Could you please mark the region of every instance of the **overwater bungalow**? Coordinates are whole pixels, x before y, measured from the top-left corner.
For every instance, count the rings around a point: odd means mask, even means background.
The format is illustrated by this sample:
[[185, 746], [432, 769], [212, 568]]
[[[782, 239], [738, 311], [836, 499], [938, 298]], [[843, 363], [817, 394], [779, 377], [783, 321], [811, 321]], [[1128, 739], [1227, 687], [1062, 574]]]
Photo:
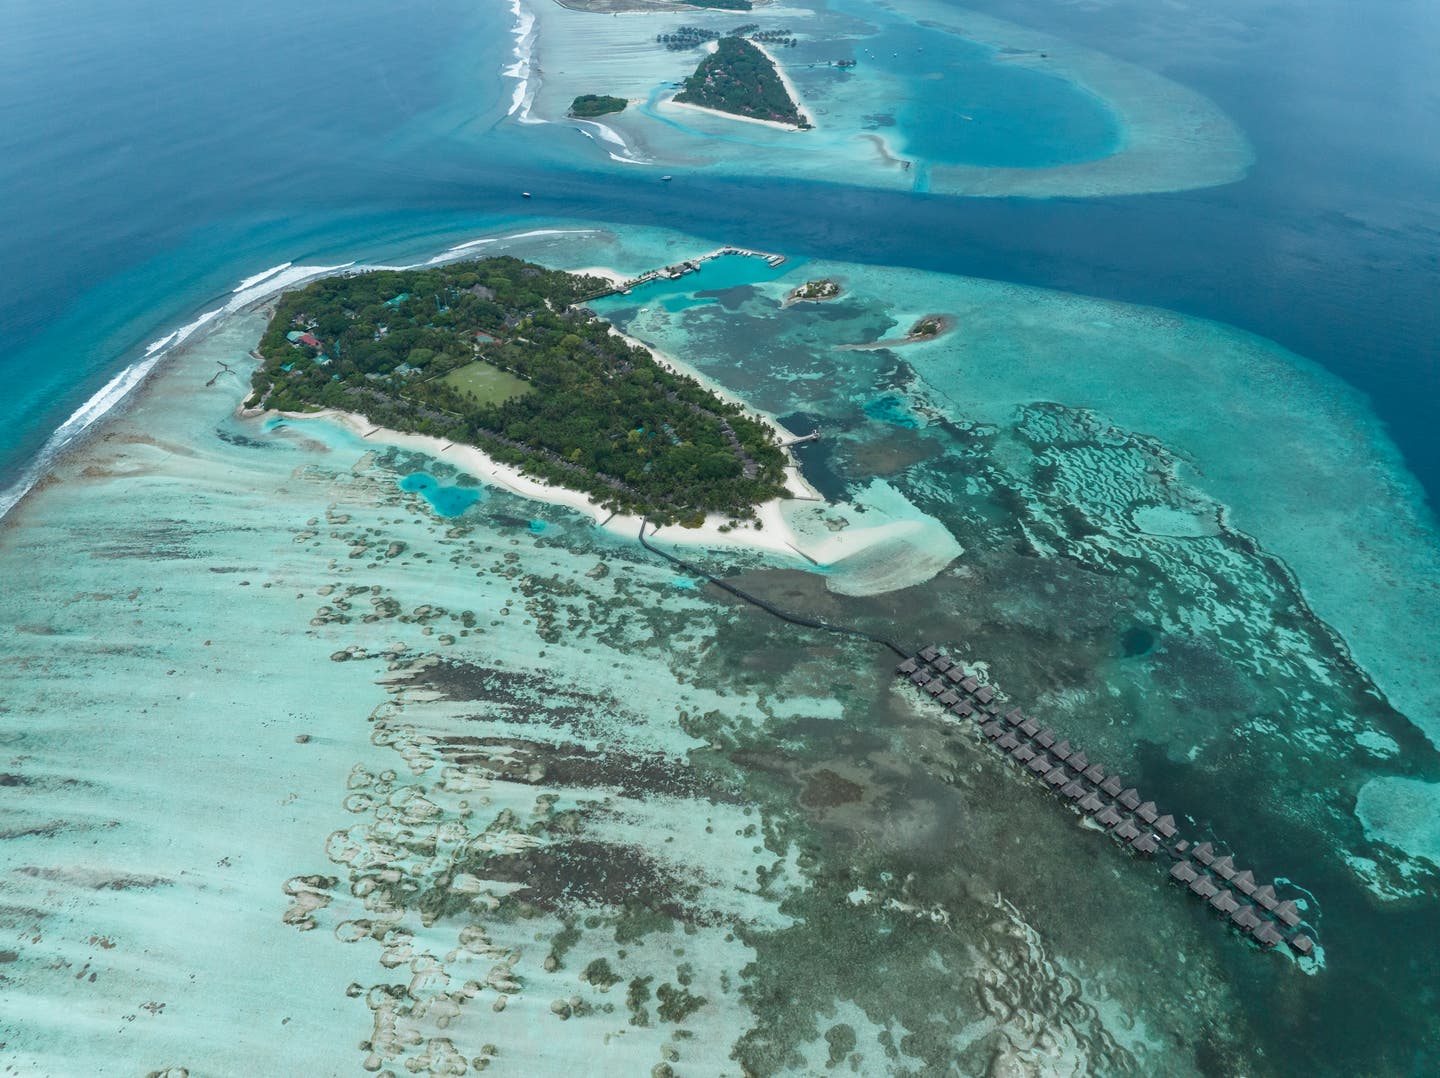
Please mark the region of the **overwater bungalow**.
[[1046, 754], [1040, 753], [1027, 765], [1030, 771], [1038, 775], [1044, 774], [1050, 770], [1055, 766], [1053, 760]]
[[938, 702], [947, 707], [951, 707], [960, 701], [960, 697], [952, 690], [947, 689], [938, 698]]
[[955, 666], [954, 662], [946, 656], [943, 655], [932, 661], [931, 665], [937, 672], [944, 673]]
[[933, 645], [929, 645], [922, 649], [918, 654], [919, 659], [927, 663], [931, 662], [938, 657], [939, 651], [937, 647]]
[[914, 673], [918, 668], [917, 661], [913, 658], [907, 658], [896, 667], [896, 674], [900, 676], [908, 676]]
[[1294, 901], [1286, 900], [1279, 903], [1273, 910], [1274, 915], [1290, 928], [1299, 924], [1302, 918]]
[[1227, 881], [1233, 878], [1235, 874], [1233, 859], [1229, 854], [1216, 859], [1211, 865], [1211, 871], [1221, 878]]
[[1099, 812], [1094, 815], [1094, 820], [1102, 826], [1108, 829], [1120, 823], [1123, 818], [1115, 809], [1112, 805], [1107, 805]]
[[1189, 890], [1204, 900], [1208, 900], [1220, 890], [1210, 877], [1201, 875], [1189, 885]]
[[1091, 790], [1081, 798], [1077, 806], [1081, 811], [1092, 815], [1104, 807], [1105, 802], [1101, 799]]
[[957, 666], [953, 666], [945, 672], [945, 677], [952, 683], [964, 689], [963, 683], [967, 676], [961, 667]]
[[1146, 856], [1152, 856], [1159, 850], [1159, 844], [1153, 834], [1143, 833], [1131, 842], [1131, 847], [1137, 852]]
[[974, 693], [976, 699], [983, 704], [989, 704], [994, 698], [994, 691], [988, 686], [981, 685]]
[[1272, 921], [1263, 920], [1251, 930], [1251, 936], [1265, 948], [1269, 948], [1281, 941], [1283, 937]]
[[997, 746], [1003, 751], [1008, 752], [1018, 747], [1021, 743], [1017, 737], [1011, 732], [1007, 732], [996, 742]]
[[1210, 907], [1227, 916], [1239, 908], [1240, 904], [1229, 890], [1221, 890], [1209, 900]]
[[1068, 760], [1072, 756], [1074, 752], [1073, 748], [1068, 740], [1062, 740], [1053, 746], [1050, 750], [1052, 754], [1062, 761]]
[[1067, 800], [1074, 801], [1078, 801], [1089, 793], [1088, 788], [1081, 782], [1072, 779], [1062, 788], [1061, 793]]
[[1158, 814], [1154, 802], [1147, 801], [1140, 805], [1135, 811], [1135, 815], [1146, 824], [1155, 824]]
[[1277, 908], [1278, 902], [1273, 886], [1268, 883], [1257, 888], [1252, 896], [1256, 903], [1269, 912]]
[[1114, 828], [1114, 834], [1123, 841], [1128, 843], [1141, 835], [1140, 829], [1136, 826], [1132, 820], [1125, 819], [1118, 826]]
[[1169, 872], [1170, 878], [1184, 885], [1188, 885], [1198, 878], [1199, 874], [1188, 861], [1179, 861], [1172, 866]]
[[953, 714], [962, 718], [967, 717], [973, 713], [974, 709], [972, 705], [967, 701], [962, 699], [950, 706], [949, 710]]
[[932, 697], [937, 697], [948, 690], [942, 679], [934, 678], [929, 681], [925, 686], [925, 691]]
[[1019, 708], [1014, 708], [1004, 714], [1005, 721], [1013, 727], [1018, 727], [1025, 720]]
[[1127, 788], [1117, 795], [1117, 800], [1125, 809], [1133, 811], [1138, 807], [1141, 801], [1138, 791], [1133, 788]]
[[992, 741], [997, 740], [1005, 734], [1005, 728], [999, 721], [992, 721], [983, 727], [982, 731], [987, 738]]
[[1047, 749], [1054, 745], [1056, 738], [1055, 732], [1051, 728], [1046, 728], [1036, 735], [1034, 739], [1036, 743]]
[[1123, 787], [1123, 781], [1119, 775], [1111, 775], [1099, 784], [1101, 790], [1105, 793], [1113, 797], [1119, 794]]
[[917, 670], [910, 675], [909, 679], [914, 685], [921, 686], [926, 684], [932, 679], [932, 675], [926, 670]]
[[1083, 773], [1085, 778], [1092, 783], [1098, 785], [1104, 780], [1106, 772], [1103, 766], [1098, 763], [1093, 763], [1086, 768]]
[[962, 690], [970, 694], [974, 694], [979, 686], [979, 682], [975, 677], [968, 675], [963, 675], [959, 683]]
[[1011, 755], [1014, 760], [1021, 764], [1026, 764], [1036, 756], [1035, 750], [1028, 745], [1021, 743], [1011, 751]]
[[1255, 894], [1256, 884], [1253, 874], [1250, 870], [1246, 869], [1236, 873], [1230, 880], [1231, 886], [1248, 896]]
[[1168, 839], [1174, 836], [1177, 830], [1173, 816], [1168, 814], [1160, 817], [1154, 823], [1154, 828], [1157, 834], [1164, 838]]
[[1203, 865], [1210, 865], [1215, 859], [1215, 855], [1212, 844], [1207, 841], [1199, 844], [1194, 848], [1193, 857]]
[[1082, 749], [1071, 754], [1066, 760], [1067, 765], [1078, 774], [1082, 774], [1090, 764], [1088, 758]]
[[1288, 940], [1289, 945], [1298, 955], [1307, 956], [1313, 952], [1314, 945], [1314, 940], [1309, 936], [1303, 933], [1297, 933]]
[[1019, 729], [1022, 734], [1027, 737], [1033, 737], [1039, 730], [1039, 724], [1032, 718], [1027, 717], [1021, 724]]
[[1254, 906], [1247, 904], [1239, 904], [1236, 910], [1230, 914], [1231, 922], [1242, 929], [1248, 931], [1260, 923], [1262, 919], [1256, 912]]
[[1044, 775], [1044, 782], [1053, 789], [1058, 789], [1064, 786], [1069, 780], [1069, 776], [1063, 767], [1057, 765]]

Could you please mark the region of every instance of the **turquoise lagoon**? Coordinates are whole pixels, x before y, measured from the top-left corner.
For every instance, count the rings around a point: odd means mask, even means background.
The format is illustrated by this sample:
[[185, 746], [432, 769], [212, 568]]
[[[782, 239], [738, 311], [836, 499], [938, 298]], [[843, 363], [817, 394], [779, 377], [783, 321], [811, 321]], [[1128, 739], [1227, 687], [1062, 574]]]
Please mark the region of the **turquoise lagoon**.
[[[1408, 959], [1437, 924], [1433, 829], [1425, 819], [1440, 777], [1430, 686], [1399, 658], [1434, 663], [1437, 537], [1413, 486], [1362, 399], [1300, 358], [1236, 330], [1159, 311], [964, 278], [819, 260], [768, 272], [750, 260], [663, 286], [673, 305], [641, 291], [603, 301], [604, 315], [765, 410], [817, 420], [836, 495], [938, 520], [964, 552], [924, 585], [853, 596], [798, 559], [692, 552], [777, 604], [901, 637], [948, 642], [1013, 696], [1265, 872], [1292, 880], [1325, 949], [1321, 963], [1257, 953], [1168, 887], [1153, 866], [1125, 858], [890, 677], [886, 654], [769, 620], [572, 513], [489, 488], [459, 517], [440, 514], [427, 495], [474, 486], [441, 460], [377, 446], [321, 420], [280, 424], [235, 416], [261, 318], [237, 312], [185, 343], [99, 436], [66, 456], [0, 531], [13, 644], [0, 671], [0, 738], [7, 746], [2, 1040], [20, 1073], [320, 1071], [737, 1074], [1037, 1069], [1050, 1073], [1404, 1073], [1435, 1039], [1434, 971]], [[486, 244], [554, 264], [639, 271], [717, 246], [669, 231], [592, 229]], [[956, 323], [941, 339], [884, 350], [855, 350], [940, 311]], [[839, 301], [781, 306], [787, 291], [820, 274], [844, 283]], [[1366, 488], [1372, 505], [1312, 493]]]
[[[687, 24], [724, 34], [737, 23], [734, 12], [644, 12], [616, 19], [545, 3], [534, 4], [533, 61], [517, 84], [510, 119], [523, 125], [550, 124], [548, 154], [577, 155], [633, 174], [642, 166], [724, 175], [775, 176], [947, 194], [1028, 196], [1107, 195], [1188, 189], [1232, 182], [1244, 176], [1253, 158], [1244, 136], [1212, 101], [1146, 69], [977, 12], [927, 0], [896, 6], [871, 0], [848, 0], [832, 4], [787, 3], [757, 10], [748, 17], [766, 29], [790, 29], [799, 43], [776, 53], [816, 130], [797, 132], [679, 107], [669, 102], [680, 81], [694, 70], [699, 51], [668, 51], [655, 37]], [[632, 107], [599, 122], [566, 118], [573, 97], [597, 89], [630, 99]], [[552, 128], [572, 128], [587, 138], [581, 143]], [[834, 62], [854, 59], [856, 67], [840, 68]]]
[[460, 516], [483, 496], [483, 492], [479, 487], [445, 484], [426, 472], [413, 472], [398, 480], [399, 489], [408, 493], [420, 493], [439, 517], [452, 518]]

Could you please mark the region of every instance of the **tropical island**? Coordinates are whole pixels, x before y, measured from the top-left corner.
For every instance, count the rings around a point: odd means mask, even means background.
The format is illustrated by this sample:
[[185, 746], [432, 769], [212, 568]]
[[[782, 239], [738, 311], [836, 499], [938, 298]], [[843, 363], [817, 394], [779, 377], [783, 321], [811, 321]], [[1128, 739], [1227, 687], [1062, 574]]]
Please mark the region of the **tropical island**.
[[827, 278], [807, 282], [791, 292], [788, 298], [790, 302], [818, 302], [836, 298], [841, 294], [842, 290], [838, 282]]
[[732, 35], [719, 39], [714, 50], [703, 59], [694, 74], [684, 80], [683, 89], [672, 98], [677, 103], [710, 109], [740, 117], [808, 129], [812, 126], [799, 109], [776, 65], [763, 48], [741, 37]]
[[331, 410], [362, 415], [376, 426], [472, 446], [549, 484], [581, 492], [609, 510], [647, 515], [656, 522], [699, 525], [708, 513], [749, 520], [756, 506], [785, 494], [785, 457], [768, 427], [620, 335], [580, 303], [614, 289], [609, 280], [557, 271], [506, 256], [450, 265], [329, 277], [280, 298], [258, 348], [263, 363], [254, 373], [247, 407], [297, 413]]
[[570, 110], [570, 116], [577, 118], [591, 118], [623, 111], [627, 105], [627, 101], [623, 98], [605, 95], [585, 94], [576, 97], [573, 101]]
[[933, 338], [939, 336], [949, 328], [949, 319], [942, 315], [933, 314], [924, 316], [913, 324], [906, 336], [905, 341], [918, 341]]

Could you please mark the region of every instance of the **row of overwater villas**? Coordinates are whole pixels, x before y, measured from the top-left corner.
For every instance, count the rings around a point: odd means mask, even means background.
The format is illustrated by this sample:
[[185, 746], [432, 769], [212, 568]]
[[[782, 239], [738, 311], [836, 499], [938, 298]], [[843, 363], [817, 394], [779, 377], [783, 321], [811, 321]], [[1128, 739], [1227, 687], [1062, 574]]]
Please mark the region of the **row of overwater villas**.
[[1003, 710], [994, 691], [932, 645], [900, 663], [895, 671], [948, 709], [949, 714], [978, 723], [984, 736], [1009, 757], [1136, 853], [1149, 857], [1159, 852], [1176, 860], [1168, 875], [1265, 948], [1284, 941], [1299, 955], [1312, 954], [1315, 945], [1312, 936], [1296, 929], [1301, 919], [1294, 901], [1279, 901], [1272, 884], [1257, 885], [1251, 870], [1237, 870], [1230, 855], [1217, 857], [1209, 841], [1194, 845], [1179, 836], [1174, 816], [1160, 814], [1153, 801], [1144, 801], [1139, 793], [1051, 729], [1022, 714], [1018, 708]]

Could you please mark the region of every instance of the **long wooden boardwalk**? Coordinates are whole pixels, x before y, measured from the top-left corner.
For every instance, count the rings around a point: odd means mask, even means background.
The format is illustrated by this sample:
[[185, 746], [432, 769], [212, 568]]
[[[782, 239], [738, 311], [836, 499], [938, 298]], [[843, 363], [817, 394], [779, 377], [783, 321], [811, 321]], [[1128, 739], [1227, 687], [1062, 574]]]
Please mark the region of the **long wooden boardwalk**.
[[945, 708], [952, 720], [969, 722], [1010, 761], [1063, 800], [1135, 855], [1169, 862], [1168, 877], [1241, 933], [1266, 950], [1282, 942], [1301, 958], [1313, 954], [1317, 943], [1296, 902], [1277, 893], [1275, 883], [1261, 883], [1250, 869], [1237, 867], [1233, 855], [1218, 852], [1211, 841], [1187, 838], [1173, 815], [1161, 812], [1156, 804], [1064, 737], [1013, 707], [1006, 709], [995, 690], [931, 644], [912, 655], [891, 639], [849, 626], [794, 615], [647, 541], [648, 520], [642, 520], [638, 538], [643, 548], [773, 616], [794, 625], [860, 638], [887, 648], [903, 659], [894, 672]]
[[1183, 835], [1173, 815], [1162, 813], [1156, 804], [1053, 730], [1015, 708], [1006, 709], [992, 688], [931, 645], [900, 663], [895, 672], [941, 705], [956, 719], [968, 721], [1015, 765], [1056, 794], [1136, 855], [1149, 858], [1158, 856], [1170, 862], [1168, 878], [1265, 949], [1283, 942], [1299, 956], [1312, 955], [1316, 944], [1294, 900], [1280, 898], [1273, 883], [1260, 883], [1252, 870], [1238, 867], [1232, 855], [1218, 852], [1211, 841], [1193, 841]]

